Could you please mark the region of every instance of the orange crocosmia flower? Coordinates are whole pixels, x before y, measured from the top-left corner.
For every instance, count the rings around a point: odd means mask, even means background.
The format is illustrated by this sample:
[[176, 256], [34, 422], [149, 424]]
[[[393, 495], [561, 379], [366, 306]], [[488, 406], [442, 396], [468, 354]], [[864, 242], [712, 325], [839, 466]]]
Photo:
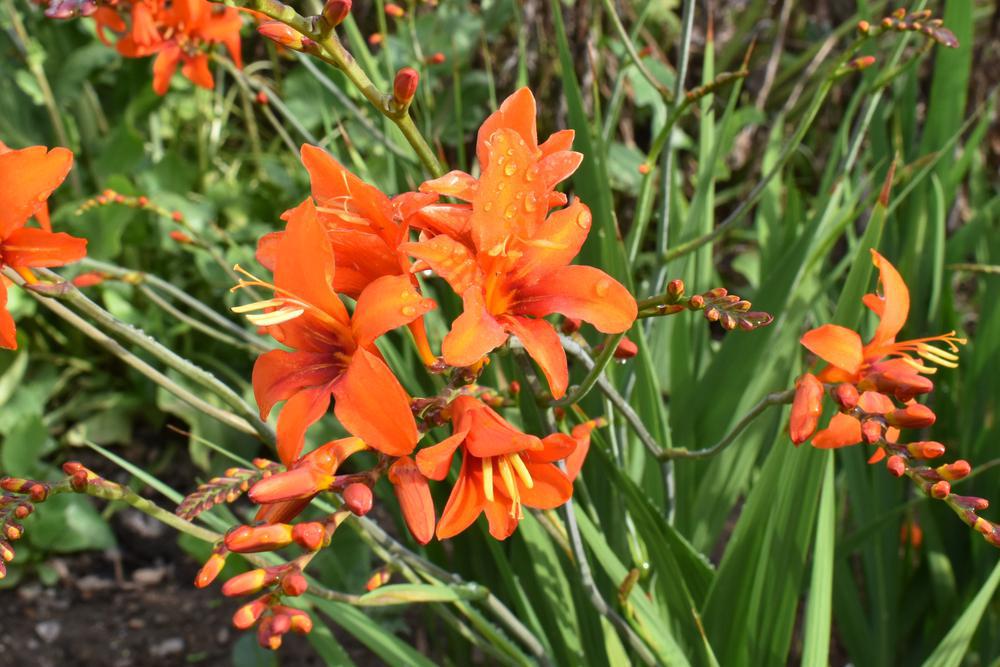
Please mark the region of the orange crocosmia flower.
[[[41, 213], [51, 193], [62, 183], [72, 166], [73, 156], [69, 150], [62, 148], [47, 149], [42, 146], [35, 146], [20, 150], [8, 150], [0, 154], [0, 268], [9, 267], [17, 271], [30, 282], [36, 280], [29, 269], [61, 266], [85, 257], [87, 241], [64, 233], [53, 233], [47, 229], [24, 227], [28, 219]], [[0, 281], [0, 348], [17, 349], [15, 323], [6, 308], [7, 300], [6, 284]], [[45, 208], [44, 221], [48, 220]]]
[[563, 433], [542, 439], [520, 432], [494, 411], [477, 399], [461, 395], [448, 406], [454, 431], [450, 437], [436, 445], [420, 450], [416, 457], [417, 465], [424, 477], [442, 481], [449, 472], [453, 456], [457, 449], [462, 448], [462, 464], [459, 476], [437, 525], [436, 534], [439, 539], [446, 539], [460, 533], [472, 524], [481, 513], [485, 512], [489, 523], [489, 532], [497, 539], [504, 540], [513, 533], [523, 515], [522, 505], [542, 509], [552, 509], [565, 503], [572, 496], [572, 481], [553, 463], [567, 457], [576, 446], [576, 441]]
[[239, 33], [243, 23], [238, 10], [202, 0], [173, 0], [169, 7], [151, 2], [135, 2], [132, 6], [132, 29], [117, 45], [118, 52], [127, 57], [144, 57], [155, 53], [153, 88], [160, 96], [167, 92], [172, 77], [179, 65], [184, 76], [200, 87], [212, 89], [215, 84], [209, 66], [209, 59], [206, 49], [216, 43], [223, 43], [238, 68], [242, 66]]
[[293, 349], [269, 351], [258, 358], [251, 378], [262, 418], [266, 418], [276, 402], [285, 401], [277, 422], [278, 454], [286, 466], [298, 458], [306, 429], [326, 412], [333, 395], [335, 416], [350, 433], [363, 439], [370, 447], [390, 456], [403, 456], [412, 451], [419, 437], [407, 394], [383, 360], [373, 343], [378, 337], [423, 315], [436, 305], [416, 292], [407, 275], [383, 276], [367, 286], [358, 297], [353, 316], [349, 314], [332, 286], [335, 281], [334, 253], [324, 228], [320, 225], [312, 198], [307, 200], [291, 213], [276, 252], [273, 285], [252, 276], [235, 287], [256, 286], [272, 289], [275, 297], [233, 309], [238, 312], [253, 313], [247, 317], [257, 326], [265, 326], [276, 339]]
[[[366, 183], [346, 169], [323, 149], [306, 144], [301, 147], [302, 161], [310, 176], [313, 197], [316, 202], [317, 218], [325, 229], [332, 245], [337, 269], [333, 287], [338, 292], [355, 299], [370, 284], [382, 276], [405, 275], [417, 286], [416, 278], [411, 273], [411, 260], [399, 246], [408, 239], [409, 221], [418, 209], [437, 199], [435, 194], [407, 193], [390, 198], [375, 187]], [[269, 268], [273, 268], [275, 250], [283, 232], [278, 231], [263, 236], [258, 243], [257, 260]], [[435, 359], [427, 340], [422, 317], [409, 324], [424, 363], [433, 363]], [[293, 211], [287, 211], [282, 217], [286, 219]]]
[[637, 313], [635, 300], [622, 284], [596, 268], [569, 264], [582, 248], [592, 223], [589, 209], [578, 200], [550, 213], [551, 206], [565, 202], [565, 197], [552, 188], [575, 171], [583, 156], [569, 150], [574, 133], [561, 131], [539, 146], [537, 141], [534, 99], [528, 89], [522, 89], [502, 103], [500, 110], [486, 120], [479, 132], [477, 150], [482, 173], [479, 180], [457, 171], [423, 185], [421, 189], [470, 203], [425, 206], [414, 220], [431, 238], [403, 245], [404, 249], [444, 279], [463, 300], [464, 312], [453, 324], [441, 347], [446, 364], [468, 367], [505, 342], [510, 334], [516, 335], [547, 378], [553, 397], [563, 397], [568, 384], [567, 360], [555, 329], [541, 317], [555, 313], [588, 321], [604, 333], [619, 333], [631, 327]]
[[[812, 446], [822, 449], [838, 448], [857, 444], [862, 442], [862, 426], [860, 421], [854, 416], [844, 413], [837, 413], [832, 417], [828, 426], [813, 437]], [[857, 406], [869, 414], [885, 414], [894, 410], [895, 406], [890, 398], [877, 392], [867, 391], [862, 393]]]
[[[876, 251], [872, 250], [873, 262], [879, 271], [883, 295], [867, 294], [862, 300], [880, 319], [873, 337], [864, 345], [859, 334], [842, 326], [827, 324], [812, 330], [802, 336], [800, 343], [830, 365], [816, 375], [823, 382], [846, 382], [857, 384], [874, 375], [888, 373], [902, 384], [912, 381], [915, 386], [930, 391], [925, 379], [916, 374], [932, 374], [937, 370], [926, 365], [920, 359], [945, 367], [957, 367], [957, 344], [964, 344], [966, 340], [956, 337], [953, 331], [942, 335], [896, 342], [896, 337], [907, 319], [910, 303], [909, 291], [903, 279], [893, 265]], [[948, 349], [930, 345], [935, 342], [943, 343]], [[908, 376], [918, 376], [911, 380]]]

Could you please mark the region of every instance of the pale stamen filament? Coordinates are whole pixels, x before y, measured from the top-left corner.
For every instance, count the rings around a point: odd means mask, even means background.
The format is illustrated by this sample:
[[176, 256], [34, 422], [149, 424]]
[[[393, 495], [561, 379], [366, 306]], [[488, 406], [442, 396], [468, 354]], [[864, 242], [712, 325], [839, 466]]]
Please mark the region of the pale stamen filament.
[[529, 489], [533, 488], [533, 480], [530, 473], [519, 454], [515, 453], [507, 457], [524, 486]]
[[491, 502], [494, 501], [494, 490], [492, 457], [486, 457], [482, 459], [483, 482], [484, 494], [487, 500]]
[[295, 309], [291, 308], [282, 308], [275, 311], [259, 314], [251, 314], [246, 316], [248, 321], [257, 326], [271, 326], [281, 324], [287, 322], [296, 318], [303, 314], [304, 310], [300, 308]]
[[[243, 313], [273, 307], [282, 306], [281, 310], [285, 313], [280, 320], [269, 324], [278, 324], [296, 318], [308, 310], [318, 318], [331, 324], [340, 331], [344, 325], [324, 311], [290, 291], [256, 277], [237, 263], [233, 268], [237, 272], [247, 276], [252, 280], [241, 280], [229, 290], [233, 292], [248, 287], [258, 287], [274, 291], [276, 297], [231, 308], [232, 312]], [[270, 314], [247, 316], [248, 320], [259, 326], [268, 326], [268, 324], [260, 324], [256, 319], [265, 318]]]
[[511, 516], [516, 517], [520, 515], [520, 497], [513, 471], [507, 456], [501, 456], [497, 461], [500, 473], [505, 489], [512, 501]]

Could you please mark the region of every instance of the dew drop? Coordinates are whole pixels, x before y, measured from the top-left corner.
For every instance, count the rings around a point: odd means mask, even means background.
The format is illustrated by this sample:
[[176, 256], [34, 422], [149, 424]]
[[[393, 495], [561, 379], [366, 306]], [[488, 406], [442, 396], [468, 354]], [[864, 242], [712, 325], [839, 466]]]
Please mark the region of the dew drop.
[[402, 315], [406, 317], [410, 317], [416, 315], [417, 311], [415, 307], [407, 305], [409, 306], [404, 306], [401, 310]]
[[582, 229], [589, 229], [591, 221], [591, 216], [587, 211], [582, 211], [577, 215], [576, 220], [576, 224]]
[[486, 212], [492, 211], [491, 210], [493, 206], [493, 203], [488, 201], [484, 204], [483, 209]]
[[498, 165], [503, 165], [506, 160], [507, 159], [503, 156], [499, 156], [496, 161]]
[[606, 279], [602, 279], [596, 283], [595, 287], [595, 291], [598, 297], [605, 297], [609, 291], [611, 286], [610, 281]]
[[533, 193], [529, 193], [524, 203], [524, 207], [525, 211], [529, 212], [534, 212], [537, 208], [537, 196]]
[[504, 169], [505, 175], [509, 177], [514, 175], [517, 171], [517, 165], [512, 162], [506, 165]]
[[504, 214], [507, 219], [513, 219], [517, 214], [517, 206], [514, 204], [510, 204], [506, 209]]
[[532, 166], [526, 171], [525, 176], [525, 181], [533, 181], [537, 176], [540, 169], [536, 166]]
[[499, 193], [505, 189], [505, 183], [501, 181], [502, 182], [497, 183], [497, 184], [496, 188]]

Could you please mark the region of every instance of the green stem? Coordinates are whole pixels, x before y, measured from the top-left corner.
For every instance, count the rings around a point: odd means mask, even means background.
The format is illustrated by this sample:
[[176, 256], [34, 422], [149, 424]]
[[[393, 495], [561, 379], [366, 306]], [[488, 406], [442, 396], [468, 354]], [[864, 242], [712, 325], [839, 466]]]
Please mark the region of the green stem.
[[[549, 402], [551, 407], [564, 407], [577, 403], [585, 397], [597, 383], [607, 366], [612, 360], [619, 343], [626, 335], [627, 331], [622, 333], [608, 335], [603, 343], [604, 347], [596, 359], [591, 361], [588, 355], [587, 358], [591, 365], [588, 372], [583, 381], [568, 394], [561, 399]], [[563, 338], [564, 348], [567, 342], [573, 342]]]

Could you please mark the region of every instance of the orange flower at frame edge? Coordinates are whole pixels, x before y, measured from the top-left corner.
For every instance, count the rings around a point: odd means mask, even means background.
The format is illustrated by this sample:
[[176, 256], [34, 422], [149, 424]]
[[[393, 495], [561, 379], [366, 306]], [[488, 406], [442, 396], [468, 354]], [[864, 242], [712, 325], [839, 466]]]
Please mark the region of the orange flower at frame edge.
[[[900, 341], [894, 340], [907, 320], [910, 304], [909, 289], [893, 265], [876, 251], [872, 250], [873, 263], [878, 269], [883, 294], [866, 294], [863, 298], [865, 305], [877, 315], [879, 322], [871, 340], [865, 344], [857, 332], [838, 325], [826, 324], [802, 335], [801, 344], [829, 364], [815, 377], [819, 382], [852, 384], [862, 391], [859, 404], [866, 412], [884, 414], [896, 409], [888, 394], [905, 403], [911, 403], [916, 395], [930, 391], [934, 386], [924, 375], [934, 374], [938, 370], [923, 362], [949, 367], [957, 366], [957, 345], [966, 343], [953, 332], [937, 336]], [[862, 440], [861, 423], [851, 415], [837, 413], [826, 428], [815, 435], [812, 445], [822, 448], [834, 448], [856, 444]], [[946, 349], [930, 344], [935, 342], [945, 344]], [[807, 409], [804, 401], [801, 409]]]
[[[63, 181], [72, 167], [73, 155], [69, 150], [62, 148], [47, 149], [41, 145], [19, 150], [9, 150], [4, 146], [0, 151], [0, 267], [12, 267], [29, 282], [36, 280], [29, 269], [61, 266], [85, 257], [87, 241], [64, 233], [49, 232], [46, 201], [50, 195]], [[0, 278], [0, 348], [17, 349], [15, 324], [7, 308], [7, 285]], [[45, 228], [29, 228], [24, 224], [34, 215]]]
[[255, 278], [240, 283], [237, 288], [250, 285], [273, 289], [275, 297], [236, 308], [259, 326], [266, 326], [270, 334], [293, 350], [273, 350], [260, 356], [254, 366], [252, 381], [262, 418], [266, 418], [276, 402], [285, 401], [277, 422], [278, 453], [281, 460], [288, 467], [296, 460], [302, 447], [306, 429], [325, 414], [333, 396], [335, 416], [350, 433], [363, 439], [370, 447], [390, 456], [403, 456], [412, 451], [419, 437], [407, 394], [383, 360], [373, 342], [380, 336], [421, 316], [436, 305], [418, 293], [406, 275], [384, 276], [369, 284], [359, 296], [352, 316], [334, 290], [335, 270], [334, 254], [325, 230], [320, 226], [312, 199], [308, 199], [291, 213], [276, 253], [273, 285]]
[[502, 541], [512, 534], [523, 516], [522, 505], [539, 509], [552, 509], [565, 503], [572, 495], [572, 482], [554, 462], [564, 459], [572, 453], [577, 444], [575, 438], [559, 433], [542, 439], [520, 432], [494, 411], [477, 399], [460, 395], [449, 407], [454, 430], [453, 435], [438, 444], [418, 451], [416, 459], [420, 472], [429, 479], [442, 480], [446, 478], [455, 452], [462, 447], [461, 471], [437, 525], [436, 534], [439, 539], [447, 539], [465, 530], [485, 511], [488, 520], [490, 535]]
[[477, 154], [482, 173], [478, 180], [458, 170], [422, 185], [421, 190], [469, 202], [464, 204], [436, 204], [421, 208], [414, 221], [424, 232], [425, 239], [402, 247], [446, 281], [463, 300], [464, 311], [454, 322], [442, 345], [443, 358], [450, 366], [471, 366], [514, 334], [542, 370], [554, 397], [563, 397], [568, 385], [567, 360], [555, 329], [542, 318], [554, 313], [585, 320], [604, 333], [618, 333], [629, 329], [638, 313], [635, 300], [625, 287], [598, 268], [569, 264], [580, 251], [592, 224], [590, 210], [578, 200], [549, 214], [551, 208], [566, 203], [566, 197], [553, 188], [575, 171], [583, 157], [570, 149], [573, 131], [559, 131], [539, 146], [537, 138], [535, 100], [525, 87], [509, 97], [478, 131]]

